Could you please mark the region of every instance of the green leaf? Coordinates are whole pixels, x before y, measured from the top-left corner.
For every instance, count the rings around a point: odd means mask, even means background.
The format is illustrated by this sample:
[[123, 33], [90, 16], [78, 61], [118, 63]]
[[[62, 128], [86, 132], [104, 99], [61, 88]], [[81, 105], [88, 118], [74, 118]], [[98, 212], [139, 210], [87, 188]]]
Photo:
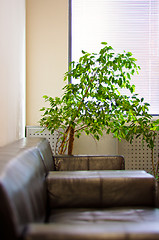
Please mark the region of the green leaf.
[[101, 42], [102, 45], [107, 45], [107, 42]]
[[131, 73], [127, 73], [128, 80], [129, 79], [131, 79], [130, 74]]
[[43, 96], [44, 99], [48, 99], [48, 96], [46, 95]]
[[81, 50], [82, 54], [86, 54], [86, 53], [83, 49], [82, 52]]

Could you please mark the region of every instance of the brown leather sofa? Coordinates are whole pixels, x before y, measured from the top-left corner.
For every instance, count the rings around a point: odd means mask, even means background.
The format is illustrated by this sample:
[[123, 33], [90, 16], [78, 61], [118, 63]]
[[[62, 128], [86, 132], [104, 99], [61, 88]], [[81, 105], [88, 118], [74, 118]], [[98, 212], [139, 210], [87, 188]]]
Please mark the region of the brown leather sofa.
[[113, 155], [54, 155], [54, 163], [56, 170], [61, 171], [88, 170], [124, 170], [125, 168], [125, 161], [123, 156]]
[[38, 138], [25, 138], [0, 148], [0, 239], [5, 240], [98, 240], [112, 240], [119, 239], [148, 240], [159, 239], [159, 210], [156, 206], [156, 182], [153, 176], [143, 171], [109, 170], [56, 171], [56, 164], [51, 152], [50, 146], [46, 139]]

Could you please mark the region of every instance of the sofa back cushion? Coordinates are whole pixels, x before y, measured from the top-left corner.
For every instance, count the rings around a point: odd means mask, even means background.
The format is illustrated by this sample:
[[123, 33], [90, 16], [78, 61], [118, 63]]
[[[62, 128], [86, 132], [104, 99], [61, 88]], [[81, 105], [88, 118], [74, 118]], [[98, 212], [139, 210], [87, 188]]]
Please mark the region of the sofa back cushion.
[[124, 170], [125, 168], [125, 161], [123, 156], [119, 155], [54, 155], [54, 160], [56, 168], [56, 170], [61, 171], [68, 171], [87, 170]]
[[0, 219], [1, 233], [0, 239], [16, 239], [21, 235], [25, 228], [28, 223], [35, 222], [44, 222], [46, 217], [46, 187], [45, 183], [46, 171], [42, 157], [42, 155], [39, 150], [36, 143], [29, 146], [25, 147], [21, 145], [23, 141], [17, 143], [19, 147], [14, 143], [10, 145], [0, 149], [0, 197], [1, 201], [0, 208]]
[[[42, 140], [37, 143], [37, 147], [43, 160], [44, 164], [44, 165], [46, 169], [47, 175], [49, 171], [54, 171], [55, 169], [55, 164], [54, 164], [52, 151], [49, 143], [47, 139], [43, 138]], [[30, 137], [28, 140], [29, 141], [31, 141]]]
[[15, 156], [19, 153], [23, 151], [24, 149], [37, 148], [42, 158], [46, 172], [46, 174], [50, 171], [56, 170], [55, 169], [52, 151], [49, 143], [47, 139], [46, 138], [36, 137], [27, 137], [18, 140], [1, 148], [0, 147], [0, 152], [2, 152], [10, 155], [11, 156]]
[[49, 173], [46, 180], [49, 198], [50, 209], [61, 208], [72, 208], [76, 207], [81, 208], [96, 208], [119, 207], [124, 207], [129, 206], [134, 207], [139, 206], [150, 207], [154, 207], [156, 203], [156, 185], [155, 178], [151, 175], [144, 171], [134, 170], [108, 170], [104, 171], [68, 171], [62, 172], [58, 171]]

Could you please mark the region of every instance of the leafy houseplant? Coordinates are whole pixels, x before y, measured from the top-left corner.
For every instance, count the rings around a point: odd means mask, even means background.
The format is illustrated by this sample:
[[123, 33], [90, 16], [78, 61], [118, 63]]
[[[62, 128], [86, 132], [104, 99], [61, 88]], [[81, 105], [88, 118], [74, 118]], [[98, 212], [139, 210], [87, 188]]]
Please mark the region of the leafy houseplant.
[[[87, 135], [91, 134], [95, 139], [99, 140], [105, 130], [106, 134], [113, 133], [114, 137], [121, 139], [125, 139], [130, 142], [136, 137], [142, 136], [142, 140], [147, 142], [148, 146], [153, 150], [154, 148], [155, 130], [158, 130], [158, 121], [152, 123], [152, 117], [148, 112], [149, 108], [149, 104], [144, 102], [143, 98], [139, 99], [137, 94], [135, 94], [135, 86], [130, 83], [131, 76], [138, 72], [140, 67], [136, 65], [136, 59], [133, 57], [131, 52], [126, 52], [119, 54], [115, 54], [113, 48], [106, 43], [102, 42], [103, 46], [99, 52], [100, 53], [92, 53], [92, 54], [82, 51], [82, 55], [77, 63], [71, 62], [69, 67], [69, 71], [65, 73], [64, 80], [70, 82], [70, 79], [75, 80], [74, 84], [70, 83], [66, 83], [65, 87], [63, 88], [64, 92], [61, 98], [57, 97], [53, 98], [52, 97], [44, 96], [45, 101], [50, 103], [50, 107], [42, 107], [43, 114], [40, 120], [40, 125], [46, 128], [52, 133], [58, 130], [60, 145], [57, 152], [63, 155], [68, 148], [68, 154], [71, 155], [73, 150], [74, 137], [79, 137], [83, 130]], [[129, 95], [121, 94], [121, 89], [127, 89]]]

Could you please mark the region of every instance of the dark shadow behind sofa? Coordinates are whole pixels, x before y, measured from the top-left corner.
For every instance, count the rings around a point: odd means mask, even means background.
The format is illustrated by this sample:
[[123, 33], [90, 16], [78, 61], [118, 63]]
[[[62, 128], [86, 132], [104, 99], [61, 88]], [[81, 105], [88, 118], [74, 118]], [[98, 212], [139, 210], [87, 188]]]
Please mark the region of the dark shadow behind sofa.
[[154, 178], [149, 174], [143, 171], [104, 170], [70, 171], [56, 171], [56, 166], [48, 140], [41, 138], [25, 138], [0, 148], [0, 240], [14, 240], [18, 239], [31, 240], [77, 240], [81, 239], [85, 240], [130, 239], [159, 239], [159, 210], [156, 206], [156, 183]]

